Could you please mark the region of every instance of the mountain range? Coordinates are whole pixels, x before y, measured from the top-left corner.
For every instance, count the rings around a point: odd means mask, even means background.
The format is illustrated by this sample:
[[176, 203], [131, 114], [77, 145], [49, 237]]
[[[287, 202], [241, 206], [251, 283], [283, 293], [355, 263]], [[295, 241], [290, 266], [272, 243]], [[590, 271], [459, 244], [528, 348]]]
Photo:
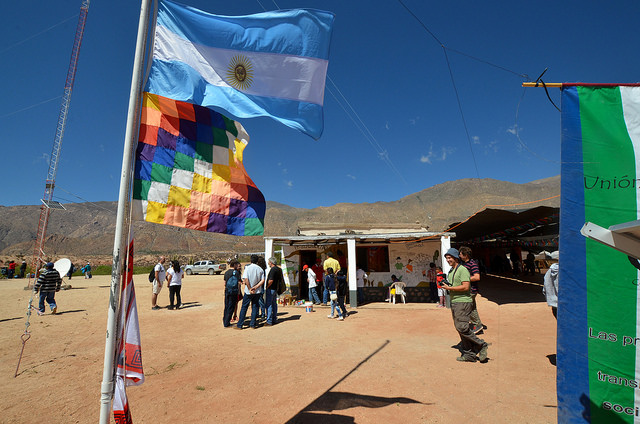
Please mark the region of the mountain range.
[[[419, 224], [431, 231], [442, 231], [452, 223], [461, 221], [487, 206], [504, 205], [503, 209], [523, 209], [536, 206], [560, 207], [560, 177], [556, 176], [523, 184], [519, 184], [491, 179], [463, 179], [445, 182], [393, 201], [355, 204], [341, 203], [332, 206], [309, 209], [296, 208], [268, 200], [265, 221], [265, 235], [276, 236], [295, 235], [299, 226], [311, 226], [315, 223], [324, 224]], [[91, 260], [96, 263], [111, 264], [117, 207], [117, 202], [64, 203], [65, 210], [51, 210], [44, 250], [50, 258], [68, 257], [75, 262]], [[134, 222], [136, 260], [153, 262], [158, 254], [191, 258], [226, 259], [230, 254], [264, 251], [264, 244], [262, 236], [240, 237], [192, 230], [143, 222]], [[0, 206], [0, 261], [26, 259], [31, 264], [40, 212], [40, 205], [23, 206]]]

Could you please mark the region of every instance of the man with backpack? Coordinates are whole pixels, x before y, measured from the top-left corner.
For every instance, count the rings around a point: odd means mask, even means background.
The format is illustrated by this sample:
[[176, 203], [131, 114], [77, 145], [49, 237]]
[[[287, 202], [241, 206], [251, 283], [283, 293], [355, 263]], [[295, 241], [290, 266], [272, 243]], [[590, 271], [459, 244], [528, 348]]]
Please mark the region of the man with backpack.
[[223, 326], [226, 328], [231, 326], [231, 319], [236, 309], [239, 298], [240, 282], [240, 264], [238, 260], [234, 259], [229, 262], [230, 269], [227, 270], [224, 275], [225, 289], [225, 304], [223, 318]]

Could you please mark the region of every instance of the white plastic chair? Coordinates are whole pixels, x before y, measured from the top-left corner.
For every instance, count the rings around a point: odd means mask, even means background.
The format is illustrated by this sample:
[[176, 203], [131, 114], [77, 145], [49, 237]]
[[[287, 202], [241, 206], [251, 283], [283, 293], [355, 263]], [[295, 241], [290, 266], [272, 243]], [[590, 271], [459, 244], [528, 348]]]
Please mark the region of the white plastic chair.
[[393, 304], [396, 304], [396, 296], [399, 295], [401, 296], [403, 304], [406, 304], [405, 299], [406, 294], [404, 290], [406, 286], [406, 284], [400, 281], [394, 283], [393, 287], [395, 288], [395, 293], [392, 297]]

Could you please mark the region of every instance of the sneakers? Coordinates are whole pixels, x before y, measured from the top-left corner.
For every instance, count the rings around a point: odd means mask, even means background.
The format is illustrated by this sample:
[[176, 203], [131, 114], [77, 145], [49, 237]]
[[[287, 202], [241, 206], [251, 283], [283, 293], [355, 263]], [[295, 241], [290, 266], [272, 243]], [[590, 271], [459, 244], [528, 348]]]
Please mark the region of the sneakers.
[[343, 321], [344, 319], [345, 318], [341, 316], [336, 319], [339, 321]]
[[483, 347], [481, 349], [478, 354], [478, 358], [481, 363], [483, 363], [487, 362], [487, 356], [489, 343], [484, 343]]
[[456, 360], [462, 362], [476, 362], [476, 358], [471, 356], [459, 356], [461, 357], [457, 357]]
[[330, 318], [330, 319], [334, 318], [334, 316], [330, 314], [326, 316], [328, 317], [326, 318]]
[[51, 311], [52, 314], [56, 314], [57, 312], [57, 306], [55, 306]]
[[156, 305], [157, 306], [154, 306], [150, 309], [154, 310], [157, 310], [162, 309], [160, 307]]
[[46, 314], [45, 313], [41, 311], [38, 310], [37, 312], [38, 316], [42, 316]]
[[171, 305], [166, 309], [171, 310], [175, 309], [174, 308], [174, 307], [175, 306]]

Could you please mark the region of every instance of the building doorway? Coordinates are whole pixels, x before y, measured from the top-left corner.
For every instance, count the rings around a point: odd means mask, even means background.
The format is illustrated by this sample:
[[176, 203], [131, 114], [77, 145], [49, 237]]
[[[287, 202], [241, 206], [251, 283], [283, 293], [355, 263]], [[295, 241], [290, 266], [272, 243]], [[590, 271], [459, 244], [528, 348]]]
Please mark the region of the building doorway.
[[315, 250], [300, 250], [300, 256], [299, 273], [300, 279], [299, 284], [300, 290], [299, 299], [311, 300], [308, 297], [309, 293], [309, 289], [307, 276], [307, 272], [302, 270], [305, 264], [310, 268], [314, 265], [316, 261], [317, 253]]

